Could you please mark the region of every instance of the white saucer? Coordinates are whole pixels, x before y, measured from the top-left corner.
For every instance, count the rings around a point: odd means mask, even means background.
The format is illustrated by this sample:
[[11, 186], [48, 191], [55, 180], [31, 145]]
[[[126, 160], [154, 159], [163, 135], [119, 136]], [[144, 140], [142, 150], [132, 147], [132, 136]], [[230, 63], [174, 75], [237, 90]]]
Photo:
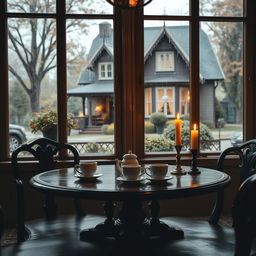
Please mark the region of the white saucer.
[[169, 180], [173, 178], [173, 176], [171, 175], [166, 175], [168, 176], [164, 176], [166, 177], [162, 179], [161, 177], [161, 179], [157, 179], [149, 177], [146, 178], [152, 182], [164, 182]]
[[80, 179], [83, 180], [90, 180], [97, 179], [97, 178], [102, 176], [104, 174], [100, 173], [96, 173], [92, 176], [84, 176], [77, 173], [74, 174], [75, 177]]
[[120, 176], [121, 177], [117, 177], [116, 180], [119, 181], [130, 183], [134, 183], [141, 182], [145, 180], [145, 177], [143, 176], [139, 177], [135, 180], [130, 180], [129, 178], [129, 180], [124, 177]]

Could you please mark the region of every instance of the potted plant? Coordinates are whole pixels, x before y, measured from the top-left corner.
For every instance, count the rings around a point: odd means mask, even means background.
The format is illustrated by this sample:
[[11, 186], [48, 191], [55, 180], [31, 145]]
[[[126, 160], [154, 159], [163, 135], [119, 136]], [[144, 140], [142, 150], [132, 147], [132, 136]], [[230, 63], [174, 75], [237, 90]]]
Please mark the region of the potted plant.
[[162, 134], [165, 127], [165, 124], [167, 120], [167, 118], [165, 114], [160, 112], [156, 112], [151, 115], [150, 120], [155, 126], [156, 127], [156, 131], [158, 134]]
[[[56, 111], [49, 109], [38, 113], [34, 113], [34, 117], [30, 120], [30, 126], [32, 133], [37, 133], [35, 132], [41, 131], [42, 132], [44, 137], [54, 140], [57, 140], [57, 115]], [[67, 127], [69, 131], [73, 128], [76, 128], [77, 124], [76, 120], [72, 119], [73, 114], [68, 114], [67, 119]]]

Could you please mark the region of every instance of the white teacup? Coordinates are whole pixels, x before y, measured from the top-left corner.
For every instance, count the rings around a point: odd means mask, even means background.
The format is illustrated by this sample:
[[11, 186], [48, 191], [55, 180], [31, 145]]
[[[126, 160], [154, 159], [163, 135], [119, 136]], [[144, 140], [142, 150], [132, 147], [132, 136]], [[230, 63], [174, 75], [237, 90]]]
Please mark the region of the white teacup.
[[[166, 177], [168, 170], [168, 164], [160, 163], [154, 163], [156, 164], [151, 164], [146, 170], [146, 174], [150, 176], [153, 179], [164, 179]], [[149, 169], [149, 173], [148, 171]]]
[[124, 179], [125, 177], [128, 180], [136, 180], [145, 173], [145, 169], [139, 165], [122, 165], [122, 168], [121, 168]]
[[80, 161], [80, 164], [77, 169], [76, 167], [76, 172], [80, 175], [89, 177], [94, 175], [97, 169], [97, 162], [90, 162]]

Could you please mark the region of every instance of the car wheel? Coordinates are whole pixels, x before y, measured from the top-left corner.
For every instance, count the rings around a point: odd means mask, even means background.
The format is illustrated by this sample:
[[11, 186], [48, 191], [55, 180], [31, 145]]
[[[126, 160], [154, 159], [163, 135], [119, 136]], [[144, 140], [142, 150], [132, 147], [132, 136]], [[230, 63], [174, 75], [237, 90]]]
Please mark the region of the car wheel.
[[21, 145], [21, 141], [19, 137], [15, 135], [10, 135], [9, 142], [9, 148], [10, 152], [12, 152], [16, 149]]

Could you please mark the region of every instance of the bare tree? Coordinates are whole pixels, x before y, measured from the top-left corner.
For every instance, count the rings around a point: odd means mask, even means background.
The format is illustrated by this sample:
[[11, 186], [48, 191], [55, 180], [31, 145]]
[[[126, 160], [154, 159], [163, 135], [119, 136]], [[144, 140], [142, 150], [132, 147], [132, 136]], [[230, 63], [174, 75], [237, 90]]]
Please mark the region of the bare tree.
[[[231, 101], [233, 102], [236, 107], [237, 117], [237, 121], [240, 122], [242, 121], [242, 85], [243, 65], [242, 61], [243, 47], [242, 33], [243, 35], [242, 23], [238, 22], [208, 22], [207, 25], [210, 31], [212, 32], [211, 37], [217, 50], [217, 54], [221, 65], [226, 77], [225, 81], [220, 84]], [[241, 16], [243, 12], [242, 8], [243, 6], [243, 0], [201, 0], [201, 9], [204, 14], [208, 14], [218, 16], [232, 16], [234, 17]]]
[[[17, 79], [18, 83], [23, 87], [30, 99], [30, 104], [32, 112], [38, 112], [40, 109], [40, 94], [42, 82], [46, 75], [48, 73], [56, 68], [56, 23], [54, 19], [48, 18], [11, 18], [8, 23], [9, 29], [9, 45], [10, 51], [9, 70], [13, 76]], [[8, 2], [8, 10], [16, 12], [27, 13], [51, 13], [55, 12], [55, 5], [56, 1], [52, 0], [13, 0]], [[69, 53], [69, 62], [76, 62], [81, 63], [85, 61], [85, 47], [80, 43], [79, 45], [73, 42], [66, 46]], [[79, 28], [80, 33], [87, 33], [88, 27], [83, 20], [69, 20], [66, 27], [67, 34], [77, 28]], [[82, 0], [68, 0], [66, 6], [66, 11], [79, 10]], [[81, 11], [89, 13], [93, 11], [88, 6]], [[20, 67], [16, 68], [17, 65], [12, 65], [13, 62], [17, 64], [17, 60], [21, 63]], [[90, 6], [93, 1], [89, 0], [86, 4]]]

